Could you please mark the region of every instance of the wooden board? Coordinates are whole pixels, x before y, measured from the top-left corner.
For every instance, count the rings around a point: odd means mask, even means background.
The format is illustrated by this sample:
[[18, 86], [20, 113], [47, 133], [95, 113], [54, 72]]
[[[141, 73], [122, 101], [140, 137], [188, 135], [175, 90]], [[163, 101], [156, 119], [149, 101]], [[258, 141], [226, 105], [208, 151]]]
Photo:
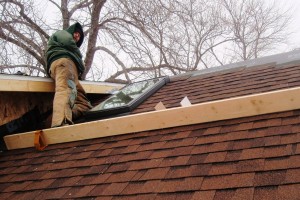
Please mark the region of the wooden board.
[[[54, 92], [54, 84], [53, 80], [49, 78], [33, 77], [26, 76], [4, 75], [0, 75], [0, 91], [19, 92]], [[119, 84], [110, 83], [98, 82], [84, 81], [80, 81], [80, 82], [87, 93], [108, 94], [109, 94], [113, 91], [119, 89], [125, 85]]]
[[[47, 144], [53, 144], [96, 138], [115, 135], [151, 130], [187, 125], [244, 117], [291, 110], [300, 109], [300, 87], [288, 89], [240, 97], [204, 103], [199, 104], [186, 107], [175, 108], [164, 110], [138, 114], [109, 119], [62, 127], [44, 130], [44, 136]], [[23, 133], [4, 137], [8, 149], [16, 149], [20, 148], [33, 147], [34, 143], [34, 132], [26, 132], [28, 133]]]

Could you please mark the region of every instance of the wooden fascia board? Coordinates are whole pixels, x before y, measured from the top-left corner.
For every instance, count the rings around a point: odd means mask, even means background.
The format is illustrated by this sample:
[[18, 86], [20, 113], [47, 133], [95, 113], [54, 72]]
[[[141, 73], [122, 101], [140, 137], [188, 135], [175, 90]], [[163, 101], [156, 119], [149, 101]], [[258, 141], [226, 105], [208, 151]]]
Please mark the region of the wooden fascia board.
[[[48, 78], [31, 77], [23, 76], [7, 76], [9, 75], [3, 76], [4, 75], [0, 76], [0, 91], [13, 92], [54, 92], [54, 83], [52, 79]], [[108, 94], [109, 94], [114, 90], [119, 89], [125, 85], [119, 84], [117, 84], [100, 82], [80, 81], [80, 82], [87, 93]]]
[[[116, 135], [174, 127], [229, 119], [245, 117], [271, 113], [300, 109], [300, 87], [282, 90], [258, 94], [239, 97], [192, 105], [188, 107], [182, 107], [144, 113], [96, 121], [69, 126], [67, 126], [43, 130], [45, 142], [48, 144], [62, 143], [75, 141], [102, 137]], [[34, 132], [28, 132], [19, 134], [6, 136], [4, 138], [8, 149], [14, 149], [30, 147], [34, 147]]]

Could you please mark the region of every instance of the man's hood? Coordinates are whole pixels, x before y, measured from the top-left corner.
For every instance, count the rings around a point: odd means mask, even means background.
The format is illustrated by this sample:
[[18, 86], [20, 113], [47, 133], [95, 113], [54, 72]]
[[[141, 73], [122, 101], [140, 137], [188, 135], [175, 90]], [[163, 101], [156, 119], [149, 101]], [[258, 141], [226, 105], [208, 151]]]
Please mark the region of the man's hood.
[[80, 23], [76, 22], [76, 23], [72, 25], [68, 28], [67, 27], [66, 31], [73, 35], [74, 32], [77, 31], [79, 32], [81, 36], [79, 41], [76, 43], [77, 47], [80, 47], [82, 45], [84, 38], [83, 28], [82, 27]]

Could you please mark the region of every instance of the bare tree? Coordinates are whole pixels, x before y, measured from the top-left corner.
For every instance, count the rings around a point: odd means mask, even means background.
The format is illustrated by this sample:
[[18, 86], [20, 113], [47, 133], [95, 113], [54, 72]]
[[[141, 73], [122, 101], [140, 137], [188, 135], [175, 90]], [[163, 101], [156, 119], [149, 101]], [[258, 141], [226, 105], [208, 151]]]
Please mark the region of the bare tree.
[[[40, 23], [39, 25], [36, 21], [42, 22], [39, 17], [33, 5], [32, 1], [0, 1], [1, 11], [0, 31], [1, 47], [1, 57], [6, 58], [1, 60], [0, 68], [11, 68], [9, 69], [18, 68], [21, 66], [25, 66], [30, 71], [35, 68], [36, 70], [44, 72], [44, 70], [40, 67], [45, 64], [44, 55], [43, 51], [49, 37], [49, 36], [42, 27], [44, 27], [47, 31], [47, 25]], [[35, 66], [31, 66], [31, 61], [35, 60]], [[26, 52], [26, 56], [24, 53], [22, 52]], [[26, 63], [22, 62], [26, 60]], [[25, 56], [27, 58], [24, 60]]]
[[267, 4], [265, 1], [255, 0], [220, 0], [220, 4], [225, 10], [222, 17], [224, 23], [231, 31], [234, 38], [233, 47], [231, 50], [235, 56], [235, 60], [245, 60], [259, 57], [276, 46], [286, 42], [287, 35], [289, 34], [288, 27], [291, 21], [291, 16], [288, 11], [290, 10], [275, 5], [279, 1], [269, 1]]
[[115, 0], [113, 5], [120, 10], [120, 20], [116, 21], [115, 24], [110, 24], [109, 31], [113, 30], [112, 35], [115, 44], [117, 44], [121, 50], [127, 54], [131, 60], [131, 66], [115, 73], [114, 76], [118, 76], [122, 72], [136, 75], [142, 73], [146, 73], [152, 76], [160, 76], [168, 74], [176, 75], [180, 73], [208, 67], [210, 64], [205, 62], [205, 57], [209, 54], [211, 49], [229, 40], [226, 36], [227, 34], [220, 22], [219, 12], [216, 8], [216, 4], [210, 3], [203, 0], [177, 1], [163, 1], [159, 0], [147, 1], [133, 1], [127, 0], [119, 1]]
[[283, 42], [282, 34], [290, 21], [287, 13], [281, 11], [273, 4], [268, 6], [257, 0], [214, 0], [210, 1], [202, 0], [116, 0], [54, 0], [40, 1], [53, 6], [58, 16], [52, 24], [48, 23], [46, 18], [38, 7], [36, 1], [30, 0], [0, 0], [0, 72], [7, 72], [11, 73], [22, 68], [32, 75], [46, 75], [43, 66], [45, 66], [44, 54], [50, 34], [59, 29], [66, 28], [72, 23], [76, 21], [80, 22], [84, 27], [86, 39], [83, 45], [84, 61], [86, 68], [83, 78], [116, 82], [121, 81], [130, 82], [136, 79], [157, 77], [167, 75], [174, 75], [189, 71], [210, 67], [219, 64], [225, 64], [216, 50], [225, 46], [229, 47], [233, 55], [240, 55], [236, 60], [258, 57], [275, 44]]

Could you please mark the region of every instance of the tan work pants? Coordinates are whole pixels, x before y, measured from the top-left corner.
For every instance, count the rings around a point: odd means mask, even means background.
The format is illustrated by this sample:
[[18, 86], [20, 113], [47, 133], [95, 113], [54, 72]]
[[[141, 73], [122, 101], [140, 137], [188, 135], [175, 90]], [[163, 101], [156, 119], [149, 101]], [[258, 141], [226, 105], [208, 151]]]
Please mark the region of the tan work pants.
[[73, 61], [67, 58], [61, 58], [56, 60], [51, 64], [50, 69], [51, 78], [55, 81], [55, 94], [53, 104], [53, 111], [52, 122], [51, 127], [55, 127], [60, 126], [66, 124], [73, 124], [73, 120], [74, 120], [83, 115], [84, 112], [92, 108], [91, 104], [86, 97], [86, 94], [82, 86], [79, 82], [78, 77], [78, 72], [76, 66]]

